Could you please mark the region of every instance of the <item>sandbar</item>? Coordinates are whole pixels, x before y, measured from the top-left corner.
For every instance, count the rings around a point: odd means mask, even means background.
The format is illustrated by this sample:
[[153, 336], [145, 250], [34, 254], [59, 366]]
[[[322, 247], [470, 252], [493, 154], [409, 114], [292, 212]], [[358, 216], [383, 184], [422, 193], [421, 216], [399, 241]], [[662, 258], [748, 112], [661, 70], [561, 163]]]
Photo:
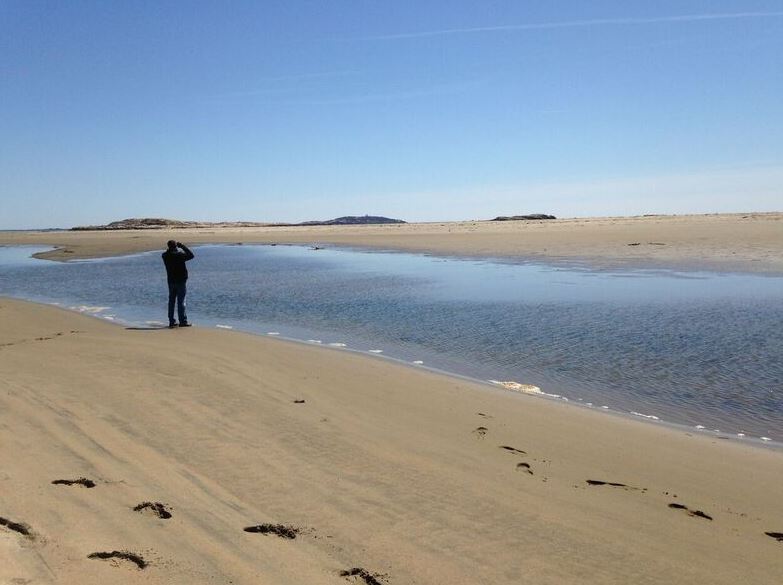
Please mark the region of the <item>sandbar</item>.
[[783, 274], [783, 213], [746, 213], [736, 214], [578, 218], [537, 221], [475, 221], [346, 226], [315, 226], [113, 231], [0, 232], [0, 244], [39, 244], [57, 246], [56, 250], [40, 254], [41, 258], [57, 260], [112, 256], [165, 248], [167, 239], [179, 239], [189, 244], [232, 243], [332, 245], [446, 255], [509, 258], [546, 262], [576, 262], [599, 268], [664, 268]]

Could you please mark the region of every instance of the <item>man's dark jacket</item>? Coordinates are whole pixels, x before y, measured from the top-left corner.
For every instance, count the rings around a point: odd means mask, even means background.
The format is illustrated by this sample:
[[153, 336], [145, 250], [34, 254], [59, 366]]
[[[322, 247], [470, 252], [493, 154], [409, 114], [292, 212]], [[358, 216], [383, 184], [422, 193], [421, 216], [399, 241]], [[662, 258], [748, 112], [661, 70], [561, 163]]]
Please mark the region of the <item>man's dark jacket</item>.
[[194, 258], [193, 254], [186, 246], [182, 245], [182, 250], [168, 250], [163, 253], [162, 256], [166, 269], [168, 282], [173, 283], [183, 282], [187, 280], [188, 274], [185, 262]]

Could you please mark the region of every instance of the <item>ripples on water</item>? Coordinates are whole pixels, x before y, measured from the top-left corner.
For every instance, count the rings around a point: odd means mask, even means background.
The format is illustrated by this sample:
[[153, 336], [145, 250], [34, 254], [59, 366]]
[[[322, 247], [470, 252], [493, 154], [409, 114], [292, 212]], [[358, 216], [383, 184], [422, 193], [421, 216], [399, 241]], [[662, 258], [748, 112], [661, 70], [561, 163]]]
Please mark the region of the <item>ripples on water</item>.
[[[657, 271], [603, 272], [392, 253], [366, 253], [344, 250], [313, 250], [290, 246], [204, 246], [196, 249], [197, 258], [190, 263], [189, 308], [192, 320], [207, 325], [221, 325], [259, 332], [273, 331], [299, 339], [316, 339], [362, 349], [383, 348], [384, 354], [483, 379], [519, 380], [587, 403], [655, 415], [669, 421], [783, 439], [783, 278], [703, 273], [682, 274]], [[110, 314], [134, 322], [165, 321], [165, 277], [159, 253], [67, 264], [25, 260], [30, 250], [0, 249], [0, 294], [66, 304], [111, 307]]]

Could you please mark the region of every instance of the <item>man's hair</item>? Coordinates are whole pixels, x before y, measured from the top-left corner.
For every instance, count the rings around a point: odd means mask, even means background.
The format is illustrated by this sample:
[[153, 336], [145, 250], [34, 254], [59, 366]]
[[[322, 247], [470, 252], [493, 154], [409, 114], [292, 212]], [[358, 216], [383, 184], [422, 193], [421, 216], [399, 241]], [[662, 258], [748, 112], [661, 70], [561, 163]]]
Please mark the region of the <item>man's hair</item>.
[[171, 249], [176, 249], [176, 241], [174, 240], [169, 240], [167, 243], [168, 248]]

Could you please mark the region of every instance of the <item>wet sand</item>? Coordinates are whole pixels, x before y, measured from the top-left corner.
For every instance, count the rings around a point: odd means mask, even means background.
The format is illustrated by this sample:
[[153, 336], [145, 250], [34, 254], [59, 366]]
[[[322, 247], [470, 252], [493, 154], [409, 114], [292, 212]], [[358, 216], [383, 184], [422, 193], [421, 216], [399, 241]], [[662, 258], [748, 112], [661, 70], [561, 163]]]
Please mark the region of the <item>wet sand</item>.
[[425, 223], [372, 226], [336, 226], [188, 229], [168, 231], [144, 230], [112, 232], [0, 232], [0, 244], [43, 244], [57, 246], [58, 250], [40, 255], [55, 260], [109, 256], [164, 248], [168, 239], [178, 239], [190, 244], [219, 243], [288, 243], [350, 246], [463, 256], [506, 257], [548, 261], [577, 261], [604, 268], [624, 267], [681, 268], [783, 274], [783, 213], [748, 213], [740, 214], [625, 217], [617, 218], [584, 218], [543, 221]]
[[48, 306], [0, 298], [0, 583], [260, 583], [361, 584], [590, 583], [777, 584], [783, 580], [783, 525], [783, 452], [635, 421], [501, 389], [495, 389], [369, 357], [220, 330], [134, 330]]

